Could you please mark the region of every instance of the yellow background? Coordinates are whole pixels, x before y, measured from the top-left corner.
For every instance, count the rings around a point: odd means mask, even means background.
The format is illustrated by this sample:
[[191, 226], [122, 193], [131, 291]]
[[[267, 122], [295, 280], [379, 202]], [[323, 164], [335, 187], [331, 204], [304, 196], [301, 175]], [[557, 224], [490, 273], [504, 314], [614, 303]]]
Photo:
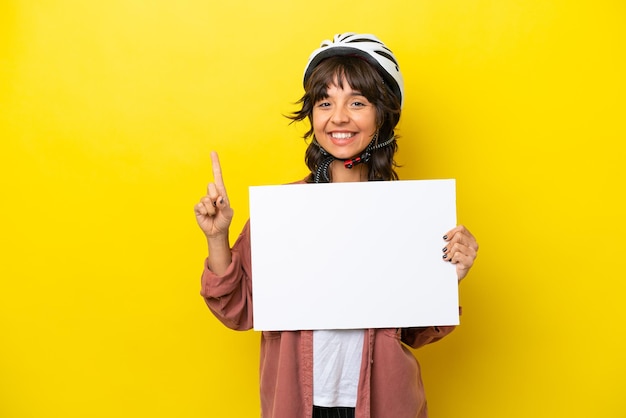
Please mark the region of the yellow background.
[[459, 219], [479, 238], [481, 249], [475, 268], [461, 285], [462, 327], [440, 343], [415, 351], [422, 365], [432, 417], [625, 417], [625, 368], [623, 241], [625, 139], [626, 7], [622, 1], [475, 0], [323, 2], [261, 1], [150, 1], [3, 0], [0, 9], [0, 417], [258, 417], [258, 333], [228, 331], [211, 316], [199, 295], [199, 279], [206, 247], [191, 210], [211, 177], [209, 151], [219, 150], [235, 215], [233, 240], [247, 217], [247, 185], [284, 183], [304, 177], [304, 125], [290, 126], [284, 117], [302, 93], [301, 76], [307, 57], [320, 41], [342, 31], [373, 32], [390, 45], [400, 60], [406, 83], [406, 99], [400, 129], [400, 174], [403, 179], [457, 178]]

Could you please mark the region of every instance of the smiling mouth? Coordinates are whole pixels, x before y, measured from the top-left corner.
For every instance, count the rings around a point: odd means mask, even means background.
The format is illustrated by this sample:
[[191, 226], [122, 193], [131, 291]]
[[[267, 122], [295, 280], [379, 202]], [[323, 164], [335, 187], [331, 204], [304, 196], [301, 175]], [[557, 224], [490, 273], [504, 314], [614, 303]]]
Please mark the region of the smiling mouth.
[[331, 132], [330, 135], [332, 138], [337, 139], [348, 139], [356, 135], [355, 133], [343, 132]]

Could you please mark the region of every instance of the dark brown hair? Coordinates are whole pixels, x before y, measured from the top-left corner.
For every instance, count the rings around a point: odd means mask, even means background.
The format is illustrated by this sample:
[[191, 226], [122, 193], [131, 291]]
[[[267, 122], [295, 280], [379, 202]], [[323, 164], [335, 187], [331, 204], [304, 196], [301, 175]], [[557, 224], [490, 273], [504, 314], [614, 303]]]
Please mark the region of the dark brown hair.
[[[304, 136], [305, 140], [312, 139], [305, 153], [305, 163], [311, 172], [306, 181], [313, 181], [313, 175], [326, 157], [322, 152], [315, 138], [312, 120], [313, 110], [315, 103], [328, 97], [327, 90], [330, 85], [335, 84], [341, 89], [346, 82], [353, 90], [361, 92], [376, 109], [376, 125], [378, 129], [378, 136], [374, 145], [385, 142], [395, 135], [394, 130], [400, 118], [401, 110], [400, 101], [385, 84], [381, 75], [366, 61], [356, 56], [335, 56], [323, 60], [314, 70], [305, 85], [305, 93], [297, 103], [301, 105], [301, 109], [288, 116], [294, 123], [308, 118], [311, 126]], [[374, 151], [368, 163], [368, 180], [397, 180], [398, 176], [394, 169], [397, 165], [394, 159], [394, 155], [398, 148], [397, 141]]]

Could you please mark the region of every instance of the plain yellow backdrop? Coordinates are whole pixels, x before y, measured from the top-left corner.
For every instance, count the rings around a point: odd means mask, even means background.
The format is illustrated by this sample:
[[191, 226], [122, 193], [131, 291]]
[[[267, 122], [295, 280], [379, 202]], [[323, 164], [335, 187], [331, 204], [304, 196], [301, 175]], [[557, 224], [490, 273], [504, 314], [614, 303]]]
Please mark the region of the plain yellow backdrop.
[[400, 176], [405, 179], [457, 178], [459, 219], [477, 235], [481, 247], [476, 266], [461, 286], [462, 325], [445, 340], [414, 352], [422, 364], [431, 415], [438, 418], [595, 417], [625, 417], [626, 372], [623, 304], [626, 288], [623, 271], [625, 126], [626, 8], [621, 1], [489, 0], [314, 2], [110, 0], [106, 2], [3, 0], [0, 8], [0, 416], [9, 418], [58, 417], [258, 417], [258, 333], [228, 331], [213, 318], [199, 295], [199, 280], [206, 248], [191, 209], [211, 179], [209, 151], [218, 149], [236, 218], [232, 230], [233, 241], [248, 215], [247, 186], [289, 182], [304, 177], [304, 125], [289, 125], [286, 117], [302, 93], [301, 74], [309, 54], [322, 40], [342, 31], [372, 32], [385, 41], [398, 56], [406, 83], [406, 98], [400, 129]]

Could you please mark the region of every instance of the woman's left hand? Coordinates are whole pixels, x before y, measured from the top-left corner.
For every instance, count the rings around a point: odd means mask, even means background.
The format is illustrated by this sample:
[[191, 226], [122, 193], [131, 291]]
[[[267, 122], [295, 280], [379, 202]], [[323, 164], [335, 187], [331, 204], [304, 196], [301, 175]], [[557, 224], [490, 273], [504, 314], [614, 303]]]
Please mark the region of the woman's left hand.
[[444, 239], [447, 243], [443, 250], [443, 259], [456, 265], [456, 269], [459, 282], [466, 276], [473, 264], [477, 256], [477, 252], [479, 248], [477, 241], [474, 237], [462, 224], [444, 234]]

